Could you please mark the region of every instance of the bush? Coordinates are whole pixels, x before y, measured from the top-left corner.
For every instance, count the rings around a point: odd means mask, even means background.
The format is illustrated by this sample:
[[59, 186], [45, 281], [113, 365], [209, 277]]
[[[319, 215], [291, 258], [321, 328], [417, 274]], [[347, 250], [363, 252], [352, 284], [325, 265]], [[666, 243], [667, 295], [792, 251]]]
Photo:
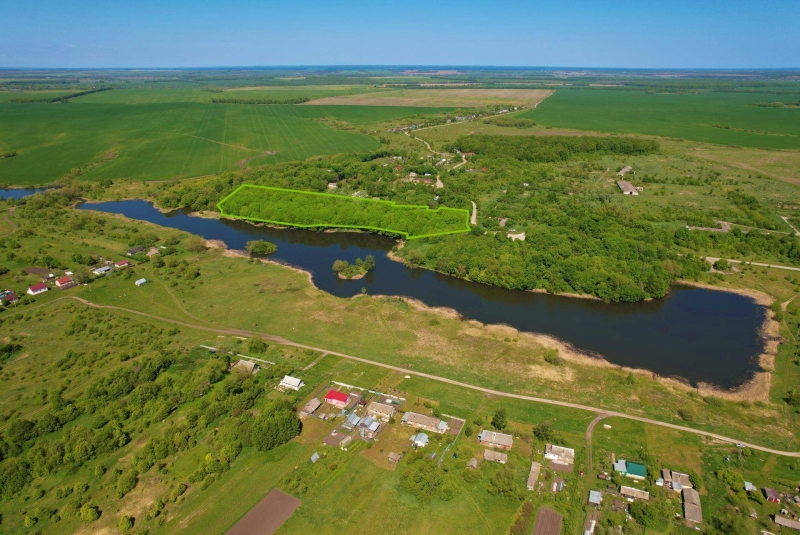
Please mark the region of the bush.
[[119, 520], [117, 525], [119, 530], [123, 532], [126, 532], [134, 527], [134, 517], [130, 516], [122, 516]]
[[247, 347], [249, 352], [262, 354], [267, 351], [268, 345], [260, 338], [249, 338]]
[[562, 365], [562, 360], [559, 355], [558, 349], [547, 349], [544, 355], [544, 360], [548, 363], [554, 365]]
[[81, 506], [79, 513], [81, 519], [85, 522], [92, 522], [97, 520], [100, 516], [100, 512], [98, 507], [87, 502]]
[[188, 237], [185, 241], [185, 246], [188, 251], [193, 252], [201, 252], [206, 249], [205, 240], [199, 236], [192, 235]]
[[506, 413], [505, 408], [498, 408], [492, 418], [491, 426], [494, 428], [501, 431], [505, 429], [507, 424]]
[[690, 422], [694, 421], [696, 417], [696, 408], [689, 406], [678, 409], [677, 413], [680, 418], [685, 421]]

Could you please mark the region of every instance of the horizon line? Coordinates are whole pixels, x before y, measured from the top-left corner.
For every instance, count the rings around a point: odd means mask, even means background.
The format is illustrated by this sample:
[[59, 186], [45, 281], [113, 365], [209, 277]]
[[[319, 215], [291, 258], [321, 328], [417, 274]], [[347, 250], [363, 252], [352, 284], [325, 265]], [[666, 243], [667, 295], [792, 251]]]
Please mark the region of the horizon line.
[[501, 69], [562, 70], [567, 69], [571, 70], [640, 71], [800, 71], [800, 66], [792, 67], [623, 67], [590, 67], [584, 66], [530, 65], [469, 65], [447, 64], [277, 64], [275, 65], [235, 65], [166, 67], [128, 66], [98, 67], [57, 67], [53, 66], [45, 67], [10, 67], [0, 66], [0, 71], [53, 70], [92, 70], [96, 71], [107, 70], [143, 70], [154, 71], [246, 69], [252, 70], [267, 69], [360, 68], [389, 68], [393, 69], [406, 68], [423, 68], [427, 69], [438, 68], [481, 70], [479, 69]]

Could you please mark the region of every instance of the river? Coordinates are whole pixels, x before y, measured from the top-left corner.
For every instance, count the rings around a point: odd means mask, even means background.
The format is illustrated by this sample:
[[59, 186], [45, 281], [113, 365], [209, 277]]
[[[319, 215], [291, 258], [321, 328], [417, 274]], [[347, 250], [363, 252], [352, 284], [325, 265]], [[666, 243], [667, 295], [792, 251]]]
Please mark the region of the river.
[[[262, 239], [275, 243], [279, 249], [272, 257], [312, 272], [316, 287], [340, 297], [351, 297], [365, 288], [369, 294], [405, 296], [417, 299], [429, 306], [451, 308], [468, 318], [485, 323], [503, 323], [524, 331], [552, 335], [584, 351], [598, 355], [615, 364], [651, 370], [659, 375], [681, 377], [693, 383], [704, 382], [728, 388], [740, 385], [759, 369], [757, 358], [765, 346], [758, 330], [765, 320], [766, 309], [748, 298], [734, 293], [675, 285], [667, 298], [642, 303], [605, 303], [600, 301], [502, 289], [459, 279], [424, 269], [410, 269], [385, 257], [396, 242], [380, 235], [345, 232], [327, 233], [296, 229], [277, 229], [255, 226], [246, 222], [192, 217], [181, 211], [164, 214], [144, 200], [83, 204], [81, 208], [117, 214], [225, 242], [229, 248], [244, 249], [247, 241]], [[343, 281], [332, 272], [331, 266], [337, 258], [353, 262], [370, 254], [376, 258], [376, 269], [361, 280]]]

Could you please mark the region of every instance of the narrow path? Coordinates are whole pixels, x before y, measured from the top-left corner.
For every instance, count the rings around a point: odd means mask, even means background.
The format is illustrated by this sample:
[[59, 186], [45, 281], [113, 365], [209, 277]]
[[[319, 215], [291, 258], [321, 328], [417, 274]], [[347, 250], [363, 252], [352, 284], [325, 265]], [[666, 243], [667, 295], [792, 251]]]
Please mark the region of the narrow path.
[[587, 447], [586, 445], [587, 457], [587, 467], [586, 474], [587, 478], [591, 478], [593, 475], [593, 464], [592, 441], [593, 430], [598, 423], [608, 415], [604, 413], [599, 413], [592, 421], [587, 428], [586, 433], [586, 439]]
[[1, 236], [0, 237], [6, 237], [14, 233], [18, 230], [18, 226], [13, 222], [12, 222], [8, 216], [7, 214], [4, 218], [5, 221], [11, 226], [12, 230]]
[[462, 160], [463, 161], [453, 167], [452, 170], [458, 169], [460, 167], [466, 164], [467, 162], [467, 160], [464, 154], [462, 152], [461, 154]]
[[789, 305], [799, 296], [800, 296], [800, 292], [781, 304], [781, 307], [782, 311], [786, 311]]
[[471, 200], [472, 206], [472, 212], [470, 218], [470, 224], [472, 225], [476, 225], [477, 223], [477, 207], [475, 202]]
[[781, 216], [781, 220], [782, 218], [786, 224], [794, 230], [795, 234], [795, 236], [800, 236], [800, 230], [799, 230], [793, 225], [789, 222], [789, 217], [785, 216]]
[[[730, 263], [743, 264], [762, 267], [781, 269], [795, 271], [800, 271], [800, 267], [796, 267], [780, 265], [745, 261], [733, 259], [725, 259]], [[706, 256], [706, 260], [713, 264], [715, 262], [720, 258]]]
[[[760, 451], [786, 456], [800, 458], [800, 452], [783, 451], [754, 444], [715, 433], [652, 419], [581, 404], [506, 392], [478, 386], [418, 371], [391, 365], [322, 348], [302, 344], [274, 335], [244, 329], [224, 328], [215, 328], [188, 323], [118, 306], [97, 304], [76, 296], [64, 296], [38, 306], [45, 306], [64, 300], [75, 300], [93, 308], [119, 311], [210, 333], [248, 337], [257, 337], [279, 344], [320, 352], [402, 373], [406, 375], [413, 375], [435, 381], [496, 396], [557, 406], [601, 414], [605, 417], [618, 417], [690, 433], [730, 443], [740, 443], [747, 447]], [[29, 312], [33, 307], [26, 308], [8, 315]]]
[[328, 355], [327, 351], [322, 353], [322, 354], [311, 363], [305, 367], [304, 366], [303, 371], [306, 371], [310, 369], [320, 362], [324, 357]]

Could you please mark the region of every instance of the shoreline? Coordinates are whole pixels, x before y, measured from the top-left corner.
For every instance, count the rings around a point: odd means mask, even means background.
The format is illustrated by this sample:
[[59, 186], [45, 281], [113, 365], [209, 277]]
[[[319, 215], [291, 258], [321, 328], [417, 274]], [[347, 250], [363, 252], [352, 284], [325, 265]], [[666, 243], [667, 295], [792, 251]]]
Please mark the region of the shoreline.
[[[694, 391], [703, 396], [715, 396], [736, 401], [769, 401], [769, 395], [780, 336], [780, 327], [767, 310], [764, 323], [757, 329], [764, 342], [764, 351], [755, 357], [761, 370], [754, 371], [752, 376], [736, 387], [728, 389], [715, 385], [701, 382], [694, 386], [685, 378], [661, 376], [645, 368], [635, 368], [614, 364], [601, 355], [581, 350], [570, 343], [552, 335], [519, 330], [506, 324], [487, 324], [466, 317], [454, 309], [446, 307], [429, 307], [418, 299], [399, 295], [368, 295], [372, 297], [393, 298], [402, 299], [418, 310], [439, 314], [452, 319], [456, 318], [480, 328], [514, 334], [518, 336], [531, 337], [533, 341], [547, 349], [557, 349], [561, 357], [570, 362], [580, 365], [600, 366], [651, 378], [663, 384], [680, 388], [685, 391]], [[725, 291], [745, 296], [762, 306], [769, 307], [773, 301], [769, 295], [754, 289], [723, 288], [692, 281], [678, 280], [677, 284], [718, 291]], [[223, 250], [223, 256], [251, 259], [247, 252], [229, 248], [220, 240], [206, 240], [206, 247]], [[312, 272], [284, 262], [259, 257], [259, 262], [277, 265], [306, 275], [313, 290], [323, 291], [314, 284]], [[548, 294], [602, 301], [594, 296], [575, 294]], [[393, 261], [404, 263], [391, 249], [385, 254]], [[405, 244], [404, 240], [399, 240], [397, 249], [401, 249]], [[528, 291], [535, 293], [548, 293], [540, 289]], [[202, 217], [199, 213], [191, 212], [196, 217]], [[166, 213], [174, 210], [159, 210]], [[357, 294], [350, 299], [361, 296]], [[110, 214], [124, 217], [119, 214]]]

